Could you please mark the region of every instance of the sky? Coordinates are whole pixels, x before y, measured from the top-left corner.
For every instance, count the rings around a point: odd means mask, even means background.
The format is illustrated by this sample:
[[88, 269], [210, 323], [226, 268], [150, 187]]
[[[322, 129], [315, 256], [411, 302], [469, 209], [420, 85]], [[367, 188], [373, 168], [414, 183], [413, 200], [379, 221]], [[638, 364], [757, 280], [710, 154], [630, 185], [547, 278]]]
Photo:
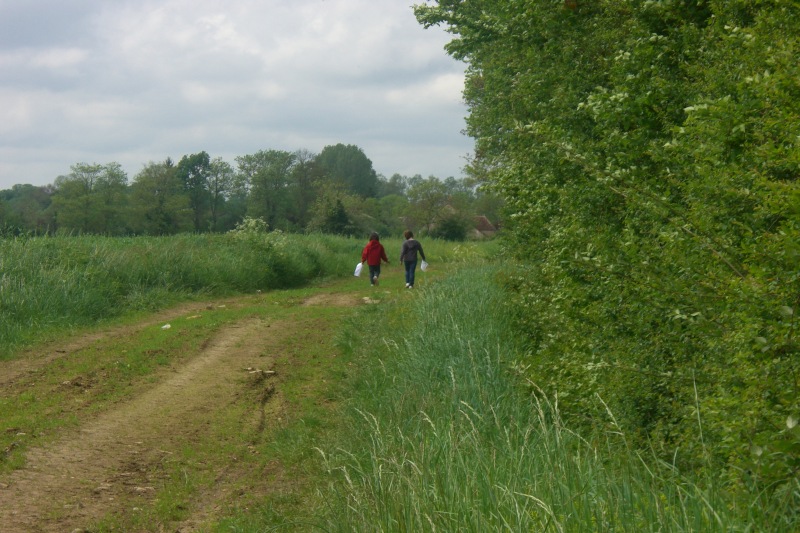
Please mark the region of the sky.
[[379, 175], [460, 177], [474, 143], [463, 132], [467, 110], [462, 98], [465, 65], [447, 56], [443, 46], [453, 37], [440, 28], [425, 29], [414, 19], [411, 0], [0, 0], [0, 190], [19, 184], [48, 185], [78, 163], [121, 164], [131, 182], [146, 164], [206, 151], [212, 159], [219, 157], [235, 166], [235, 157], [269, 149], [319, 153], [325, 146], [341, 143], [361, 147]]

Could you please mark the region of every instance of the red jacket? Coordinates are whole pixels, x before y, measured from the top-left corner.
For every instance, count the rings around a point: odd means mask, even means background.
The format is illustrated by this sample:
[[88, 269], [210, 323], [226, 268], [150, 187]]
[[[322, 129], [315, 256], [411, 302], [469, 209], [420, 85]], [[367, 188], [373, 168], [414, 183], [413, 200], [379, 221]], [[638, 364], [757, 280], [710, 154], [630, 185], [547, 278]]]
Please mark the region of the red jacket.
[[362, 252], [362, 262], [366, 260], [369, 266], [379, 266], [382, 260], [389, 264], [384, 247], [376, 240], [370, 240]]

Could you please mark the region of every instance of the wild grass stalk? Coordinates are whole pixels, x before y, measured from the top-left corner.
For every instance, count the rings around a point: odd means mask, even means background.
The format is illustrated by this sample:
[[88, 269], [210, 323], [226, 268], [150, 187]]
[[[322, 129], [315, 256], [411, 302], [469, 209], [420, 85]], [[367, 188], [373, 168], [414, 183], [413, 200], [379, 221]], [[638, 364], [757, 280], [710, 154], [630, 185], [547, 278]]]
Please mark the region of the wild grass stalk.
[[319, 277], [350, 275], [362, 245], [360, 241], [341, 237], [270, 234], [252, 235], [245, 240], [230, 234], [214, 235], [209, 234], [162, 237], [112, 238], [90, 236], [47, 237], [24, 239], [0, 239], [0, 358], [6, 357], [16, 347], [41, 338], [48, 333], [88, 325], [132, 311], [158, 309], [182, 299], [252, 292], [298, 286]]
[[323, 496], [329, 503], [326, 528], [330, 531], [656, 531], [731, 531], [760, 530], [770, 523], [763, 517], [743, 514], [734, 509], [718, 486], [686, 480], [670, 467], [632, 452], [616, 431], [586, 439], [568, 429], [560, 419], [556, 403], [522, 385], [516, 361], [521, 350], [507, 326], [502, 294], [493, 282], [493, 268], [471, 268], [413, 296], [398, 306], [370, 311], [367, 340], [353, 348], [374, 363], [365, 365], [372, 369], [354, 385], [352, 416], [344, 425], [349, 429], [339, 442], [319, 450], [331, 483]]

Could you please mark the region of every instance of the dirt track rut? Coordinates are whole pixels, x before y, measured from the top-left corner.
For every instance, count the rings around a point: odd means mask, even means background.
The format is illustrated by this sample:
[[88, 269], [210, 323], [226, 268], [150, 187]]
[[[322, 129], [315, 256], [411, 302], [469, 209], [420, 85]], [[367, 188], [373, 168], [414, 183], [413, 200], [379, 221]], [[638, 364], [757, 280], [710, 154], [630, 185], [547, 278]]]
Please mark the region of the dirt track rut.
[[[184, 365], [141, 395], [116, 405], [51, 445], [28, 450], [26, 467], [0, 478], [0, 521], [3, 533], [66, 531], [80, 531], [94, 520], [114, 512], [116, 506], [130, 506], [140, 499], [144, 505], [154, 497], [160, 476], [164, 476], [162, 465], [181, 446], [192, 441], [193, 436], [207, 429], [209, 411], [236, 400], [250, 367], [266, 367], [271, 364], [264, 356], [265, 349], [279, 349], [292, 330], [288, 325], [257, 318], [251, 318], [224, 328], [197, 354]], [[316, 297], [306, 305], [354, 305], [353, 297]], [[202, 509], [198, 515], [178, 526], [177, 531], [193, 531], [202, 520]], [[206, 495], [204, 499], [213, 501], [215, 497]]]

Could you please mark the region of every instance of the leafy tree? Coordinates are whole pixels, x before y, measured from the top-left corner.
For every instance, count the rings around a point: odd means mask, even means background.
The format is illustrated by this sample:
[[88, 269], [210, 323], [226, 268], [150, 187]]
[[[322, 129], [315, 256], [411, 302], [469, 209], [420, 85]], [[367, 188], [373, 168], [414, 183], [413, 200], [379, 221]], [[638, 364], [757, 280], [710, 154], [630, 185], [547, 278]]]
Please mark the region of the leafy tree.
[[55, 182], [55, 188], [51, 207], [58, 228], [74, 231], [97, 234], [123, 234], [126, 230], [124, 225], [125, 217], [124, 213], [127, 203], [127, 175], [116, 162], [105, 165], [80, 163], [72, 166], [70, 174], [58, 177]]
[[495, 226], [502, 225], [502, 215], [504, 202], [501, 197], [480, 187], [476, 192], [476, 196], [472, 204], [472, 212], [476, 215], [486, 216]]
[[466, 240], [470, 222], [466, 217], [461, 216], [457, 213], [453, 213], [445, 216], [440, 219], [435, 228], [431, 232], [431, 236], [451, 241], [461, 241]]
[[239, 173], [243, 182], [248, 184], [249, 196], [248, 216], [265, 220], [271, 229], [283, 229], [285, 218], [288, 208], [287, 203], [289, 198], [288, 189], [292, 168], [295, 162], [295, 155], [289, 152], [276, 150], [263, 150], [251, 155], [241, 156], [236, 158]]
[[209, 177], [211, 161], [207, 152], [202, 152], [182, 157], [178, 163], [176, 171], [184, 186], [184, 190], [188, 193], [189, 201], [193, 214], [194, 229], [198, 232], [205, 230], [210, 198], [209, 189]]
[[30, 231], [41, 234], [46, 233], [53, 225], [52, 215], [49, 209], [52, 199], [52, 187], [48, 186], [43, 187], [27, 184], [23, 185], [14, 185], [11, 190], [0, 191], [0, 205], [3, 209], [0, 213], [0, 226], [14, 228], [18, 231]]
[[395, 173], [387, 180], [381, 176], [379, 179], [379, 191], [378, 196], [383, 197], [393, 195], [402, 196], [406, 195], [408, 178], [399, 174]]
[[340, 143], [333, 146], [325, 146], [316, 159], [316, 163], [319, 167], [321, 172], [330, 180], [344, 187], [346, 191], [364, 197], [376, 197], [378, 192], [378, 178], [371, 162], [360, 148], [354, 145], [345, 145]]
[[177, 174], [177, 170], [169, 159], [162, 163], [149, 162], [135, 177], [131, 189], [131, 211], [130, 226], [135, 233], [153, 235], [168, 235], [191, 230], [194, 225], [188, 196], [182, 180]]
[[95, 187], [96, 194], [99, 196], [101, 213], [104, 226], [102, 232], [113, 235], [121, 235], [127, 233], [127, 229], [128, 185], [128, 176], [118, 163], [108, 163], [104, 168]]
[[354, 205], [358, 199], [342, 190], [342, 187], [332, 183], [321, 183], [318, 195], [313, 207], [313, 215], [308, 226], [308, 231], [346, 235], [355, 235], [363, 231], [355, 226], [350, 214], [347, 209], [346, 204]]
[[240, 179], [239, 175], [235, 171], [234, 178], [233, 187], [224, 204], [224, 208], [221, 212], [218, 221], [218, 226], [221, 231], [229, 231], [232, 229], [245, 218], [247, 212], [248, 196], [238, 184]]
[[353, 195], [347, 195], [342, 198], [343, 205], [347, 213], [352, 226], [347, 234], [361, 235], [366, 236], [374, 230], [383, 236], [391, 232], [390, 226], [387, 222], [387, 214], [382, 211], [382, 202], [376, 198], [365, 198]]
[[354, 227], [344, 205], [341, 198], [331, 198], [318, 201], [317, 206], [319, 207], [310, 225], [310, 230], [325, 233], [343, 235], [351, 235], [355, 234]]
[[291, 199], [287, 217], [296, 229], [306, 229], [311, 217], [311, 210], [317, 195], [317, 182], [320, 178], [319, 171], [315, 161], [316, 155], [307, 150], [302, 149], [294, 152], [295, 162], [290, 177], [289, 194]]
[[384, 196], [379, 199], [379, 218], [382, 223], [382, 232], [387, 235], [394, 235], [399, 236], [406, 228], [405, 214], [409, 211], [409, 203], [407, 198], [402, 195], [393, 194]]
[[504, 203], [504, 199], [495, 189], [491, 176], [498, 173], [499, 169], [491, 166], [495, 164], [484, 157], [473, 157], [468, 163], [464, 169], [466, 176], [464, 180], [465, 186], [471, 189], [474, 195], [473, 208], [474, 215], [484, 215], [496, 225], [501, 222]]
[[234, 186], [234, 180], [235, 172], [231, 165], [220, 158], [216, 158], [210, 161], [208, 179], [208, 187], [210, 203], [211, 221], [211, 231], [218, 231], [220, 229], [218, 224], [221, 210], [228, 196], [232, 193]]
[[449, 196], [447, 186], [440, 180], [433, 176], [423, 179], [417, 175], [417, 179], [412, 179], [408, 190], [409, 208], [408, 216], [414, 224], [423, 227], [428, 231], [446, 214], [445, 210], [448, 206]]

